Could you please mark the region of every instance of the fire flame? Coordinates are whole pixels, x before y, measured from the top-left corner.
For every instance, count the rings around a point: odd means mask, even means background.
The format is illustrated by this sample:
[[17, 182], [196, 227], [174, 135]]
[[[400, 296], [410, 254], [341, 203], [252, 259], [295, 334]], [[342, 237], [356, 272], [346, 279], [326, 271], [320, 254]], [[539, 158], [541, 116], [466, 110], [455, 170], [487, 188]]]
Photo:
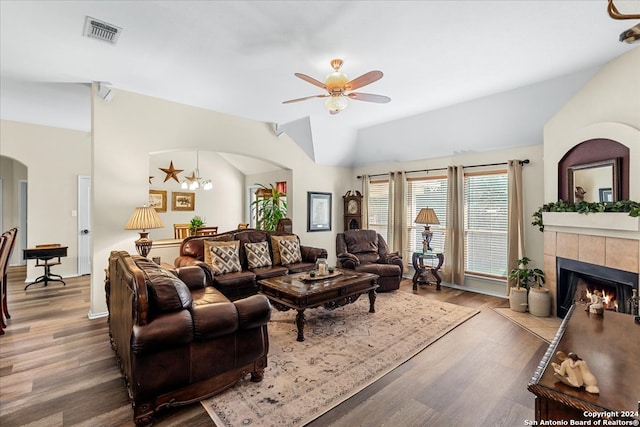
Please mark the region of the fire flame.
[[[615, 298], [615, 294], [613, 293], [606, 293], [605, 291], [601, 291], [603, 295], [603, 304], [605, 309], [613, 310], [618, 311], [618, 303], [616, 299]], [[588, 300], [591, 300], [592, 295], [591, 291], [587, 290], [587, 295]], [[598, 290], [594, 290], [594, 292], [596, 291]]]

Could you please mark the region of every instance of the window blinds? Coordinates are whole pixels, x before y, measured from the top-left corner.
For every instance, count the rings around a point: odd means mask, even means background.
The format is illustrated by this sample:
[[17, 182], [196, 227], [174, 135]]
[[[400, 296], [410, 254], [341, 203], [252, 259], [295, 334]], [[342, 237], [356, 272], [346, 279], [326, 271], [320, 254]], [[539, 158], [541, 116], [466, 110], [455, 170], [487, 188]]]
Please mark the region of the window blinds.
[[369, 184], [369, 194], [368, 209], [369, 217], [368, 219], [369, 229], [375, 230], [387, 241], [388, 212], [389, 198], [389, 186], [388, 181], [376, 181]]
[[464, 217], [465, 239], [465, 272], [483, 275], [506, 277], [507, 273], [507, 246], [508, 208], [507, 173], [495, 173], [466, 175], [464, 193], [465, 213]]
[[434, 252], [444, 252], [444, 245], [446, 224], [447, 208], [447, 178], [431, 178], [429, 179], [413, 179], [408, 181], [406, 205], [407, 224], [409, 224], [409, 247], [406, 249], [410, 252], [422, 249], [424, 224], [415, 224], [414, 221], [422, 208], [430, 208], [434, 209], [440, 223], [439, 225], [430, 225], [430, 229], [433, 233], [433, 237], [430, 245]]

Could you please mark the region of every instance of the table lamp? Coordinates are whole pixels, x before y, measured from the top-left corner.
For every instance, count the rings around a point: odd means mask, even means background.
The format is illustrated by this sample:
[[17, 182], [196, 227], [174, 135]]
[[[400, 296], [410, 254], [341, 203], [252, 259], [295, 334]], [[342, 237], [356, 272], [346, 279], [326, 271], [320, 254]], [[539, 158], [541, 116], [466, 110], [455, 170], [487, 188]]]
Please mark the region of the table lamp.
[[152, 242], [148, 237], [147, 229], [151, 229], [164, 227], [154, 207], [142, 206], [144, 207], [136, 207], [131, 217], [125, 226], [125, 230], [143, 230], [139, 232], [140, 238], [135, 241], [136, 249], [140, 256], [146, 257], [150, 251], [152, 246]]
[[430, 230], [430, 224], [440, 224], [439, 220], [435, 212], [432, 208], [422, 208], [418, 214], [414, 222], [418, 224], [425, 224], [425, 227], [422, 233], [423, 239], [423, 252], [431, 251], [430, 243], [434, 234]]

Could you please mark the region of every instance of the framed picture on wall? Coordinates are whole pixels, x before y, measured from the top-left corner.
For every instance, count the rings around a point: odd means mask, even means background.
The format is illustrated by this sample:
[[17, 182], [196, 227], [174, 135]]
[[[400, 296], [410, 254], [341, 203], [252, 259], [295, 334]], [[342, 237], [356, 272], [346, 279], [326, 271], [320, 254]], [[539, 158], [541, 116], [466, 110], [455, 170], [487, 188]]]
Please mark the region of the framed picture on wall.
[[308, 222], [307, 231], [311, 232], [314, 231], [331, 231], [332, 193], [308, 192]]
[[148, 206], [154, 208], [158, 212], [166, 212], [167, 208], [167, 191], [163, 190], [149, 190], [149, 201]]
[[172, 192], [172, 211], [195, 211], [195, 193], [185, 192]]

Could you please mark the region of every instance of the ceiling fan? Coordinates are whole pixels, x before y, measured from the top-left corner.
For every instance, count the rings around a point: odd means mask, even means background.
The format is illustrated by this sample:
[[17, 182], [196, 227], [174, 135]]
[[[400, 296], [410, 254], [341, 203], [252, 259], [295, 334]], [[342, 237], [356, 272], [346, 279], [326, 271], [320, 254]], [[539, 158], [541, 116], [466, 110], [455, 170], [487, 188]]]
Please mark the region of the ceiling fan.
[[328, 98], [325, 102], [325, 107], [329, 110], [330, 114], [337, 114], [347, 107], [349, 99], [379, 103], [388, 103], [391, 99], [386, 96], [351, 91], [355, 90], [383, 78], [383, 72], [376, 70], [368, 72], [350, 81], [346, 74], [340, 71], [344, 61], [340, 59], [334, 59], [330, 62], [334, 72], [328, 75], [323, 83], [307, 75], [300, 73], [295, 73], [295, 76], [327, 91], [326, 94], [315, 95], [284, 101], [283, 104], [293, 103], [313, 98]]

